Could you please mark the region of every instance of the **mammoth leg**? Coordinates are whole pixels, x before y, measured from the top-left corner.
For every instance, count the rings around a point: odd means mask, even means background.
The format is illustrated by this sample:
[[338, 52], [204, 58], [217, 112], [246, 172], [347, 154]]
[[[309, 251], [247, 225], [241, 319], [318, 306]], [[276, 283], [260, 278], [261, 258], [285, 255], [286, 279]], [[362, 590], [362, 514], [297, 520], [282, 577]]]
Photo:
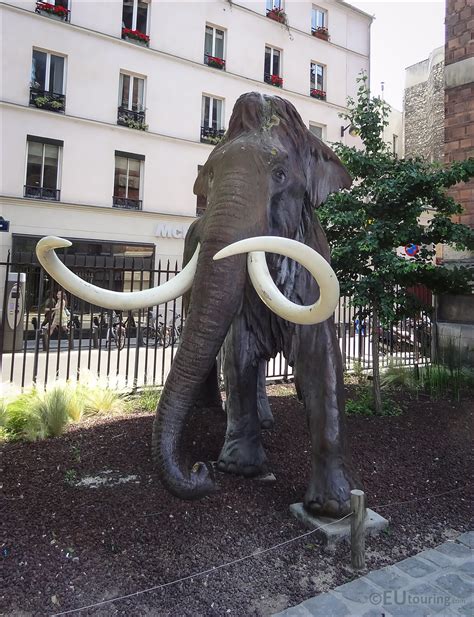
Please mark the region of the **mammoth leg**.
[[271, 429], [274, 425], [274, 420], [269, 403], [266, 391], [266, 359], [260, 359], [258, 367], [257, 388], [257, 408], [261, 429]]
[[226, 391], [227, 428], [225, 442], [218, 460], [218, 470], [250, 477], [261, 473], [264, 467], [266, 458], [261, 441], [259, 416], [257, 410], [257, 388], [259, 359], [256, 355], [256, 347], [253, 335], [246, 329], [244, 319], [238, 315], [234, 320], [225, 341], [225, 349], [224, 368]]
[[307, 414], [312, 447], [311, 469], [311, 478], [304, 500], [305, 508], [313, 514], [338, 518], [350, 513], [350, 490], [361, 487], [355, 476], [349, 457], [345, 431], [343, 368], [341, 355], [332, 318], [316, 326], [297, 328], [298, 348], [295, 365], [298, 386]]
[[218, 411], [223, 411], [223, 405], [218, 382], [217, 361], [213, 366], [205, 382], [201, 386], [199, 394], [196, 400], [196, 407], [210, 409]]

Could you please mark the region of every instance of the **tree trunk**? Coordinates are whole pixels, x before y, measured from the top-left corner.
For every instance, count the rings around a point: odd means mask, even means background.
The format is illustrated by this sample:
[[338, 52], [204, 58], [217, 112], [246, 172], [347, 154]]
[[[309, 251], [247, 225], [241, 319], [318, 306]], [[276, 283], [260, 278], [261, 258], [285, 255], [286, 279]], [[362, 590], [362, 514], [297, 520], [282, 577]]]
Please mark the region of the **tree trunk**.
[[379, 321], [377, 312], [374, 308], [372, 319], [372, 354], [373, 376], [373, 384], [374, 406], [375, 412], [378, 416], [382, 414], [382, 403], [381, 394], [380, 377], [379, 354]]

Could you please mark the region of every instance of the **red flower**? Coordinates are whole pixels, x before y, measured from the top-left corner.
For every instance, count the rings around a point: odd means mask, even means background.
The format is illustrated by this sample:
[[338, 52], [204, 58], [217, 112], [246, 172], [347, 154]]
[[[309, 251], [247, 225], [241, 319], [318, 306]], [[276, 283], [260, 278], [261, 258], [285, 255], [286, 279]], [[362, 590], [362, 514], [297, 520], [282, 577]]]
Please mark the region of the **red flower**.
[[150, 37], [147, 35], [137, 30], [133, 30], [129, 28], [123, 28], [122, 31], [122, 35], [125, 36], [138, 39], [148, 43]]
[[270, 78], [271, 84], [276, 86], [281, 87], [283, 84], [283, 78], [277, 75], [271, 75]]
[[311, 89], [310, 93], [312, 97], [324, 99], [326, 98], [326, 92], [322, 90], [318, 89]]

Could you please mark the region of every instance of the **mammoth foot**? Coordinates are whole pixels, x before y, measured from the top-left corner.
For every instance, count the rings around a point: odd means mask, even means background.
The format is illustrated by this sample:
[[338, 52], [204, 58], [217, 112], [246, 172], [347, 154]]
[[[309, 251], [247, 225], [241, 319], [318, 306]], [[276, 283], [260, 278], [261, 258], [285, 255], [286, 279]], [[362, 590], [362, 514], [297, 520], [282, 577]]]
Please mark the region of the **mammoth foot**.
[[257, 406], [257, 411], [261, 429], [265, 429], [266, 430], [274, 428], [274, 419], [268, 400], [265, 395], [265, 398], [259, 398]]
[[226, 439], [218, 460], [217, 467], [219, 471], [250, 477], [256, 476], [266, 471], [266, 456], [260, 441], [256, 439], [250, 439], [243, 437]]
[[324, 516], [332, 518], [341, 518], [350, 513], [350, 491], [355, 488], [361, 488], [350, 467], [341, 457], [336, 460], [320, 462], [317, 467], [316, 474], [313, 468], [311, 480], [304, 499], [304, 506], [307, 511], [316, 516]]

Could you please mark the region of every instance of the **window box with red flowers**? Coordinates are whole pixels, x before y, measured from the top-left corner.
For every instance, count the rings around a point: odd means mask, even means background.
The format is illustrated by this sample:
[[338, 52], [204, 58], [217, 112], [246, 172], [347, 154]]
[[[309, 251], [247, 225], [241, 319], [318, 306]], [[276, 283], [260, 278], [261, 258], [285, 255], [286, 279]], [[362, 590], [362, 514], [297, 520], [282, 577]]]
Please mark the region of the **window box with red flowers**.
[[317, 99], [322, 100], [326, 100], [326, 92], [322, 90], [318, 89], [311, 89], [310, 92], [310, 96]]
[[269, 18], [280, 23], [286, 24], [287, 20], [286, 12], [282, 9], [277, 8], [273, 8], [273, 9], [267, 11], [266, 15]]
[[267, 83], [276, 87], [282, 88], [283, 84], [283, 78], [278, 75], [272, 74], [267, 74], [267, 72], [264, 76], [264, 81]]
[[312, 29], [312, 35], [316, 37], [317, 38], [324, 40], [329, 41], [330, 38], [328, 30], [326, 27], [321, 26], [314, 29]]
[[129, 28], [122, 28], [122, 38], [144, 46], [148, 46], [150, 37], [147, 35], [137, 30], [133, 30]]
[[47, 16], [60, 21], [68, 21], [69, 15], [69, 10], [61, 5], [57, 5], [47, 2], [43, 2], [37, 1], [35, 12], [42, 15], [47, 15]]
[[221, 70], [225, 70], [226, 63], [224, 59], [206, 54], [205, 53], [204, 61], [209, 67], [216, 68]]

